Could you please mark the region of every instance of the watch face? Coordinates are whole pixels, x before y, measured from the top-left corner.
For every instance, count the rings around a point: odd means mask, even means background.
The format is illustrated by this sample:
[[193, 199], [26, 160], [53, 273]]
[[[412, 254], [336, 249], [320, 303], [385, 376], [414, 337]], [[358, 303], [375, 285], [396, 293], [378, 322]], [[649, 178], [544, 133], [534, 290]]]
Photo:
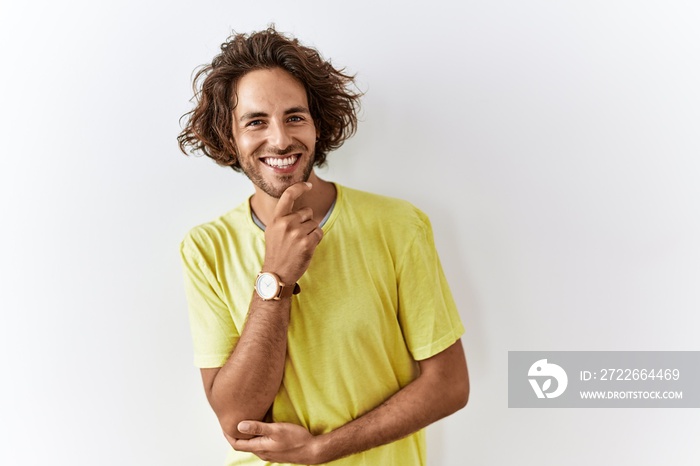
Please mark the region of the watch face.
[[255, 288], [258, 294], [262, 299], [267, 300], [272, 299], [277, 296], [279, 290], [279, 286], [276, 277], [269, 273], [262, 273], [256, 278]]

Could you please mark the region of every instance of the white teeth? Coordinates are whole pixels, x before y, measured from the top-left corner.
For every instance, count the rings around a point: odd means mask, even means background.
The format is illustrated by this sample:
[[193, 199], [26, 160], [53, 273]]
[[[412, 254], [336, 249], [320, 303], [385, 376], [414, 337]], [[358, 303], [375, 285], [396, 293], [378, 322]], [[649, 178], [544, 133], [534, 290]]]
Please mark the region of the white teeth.
[[294, 155], [295, 156], [291, 156], [284, 158], [264, 158], [263, 161], [270, 166], [277, 168], [284, 168], [293, 165], [297, 161], [298, 157]]

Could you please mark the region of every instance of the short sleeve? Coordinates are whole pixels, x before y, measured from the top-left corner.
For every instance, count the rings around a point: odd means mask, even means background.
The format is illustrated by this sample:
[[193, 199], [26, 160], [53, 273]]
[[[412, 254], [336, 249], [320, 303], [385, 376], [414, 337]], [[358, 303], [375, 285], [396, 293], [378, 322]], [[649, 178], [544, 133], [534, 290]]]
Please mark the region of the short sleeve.
[[223, 367], [239, 337], [239, 333], [233, 321], [229, 308], [224, 300], [221, 287], [212, 270], [212, 258], [208, 260], [204, 252], [206, 248], [196, 242], [191, 232], [181, 243], [180, 250], [183, 265], [185, 289], [189, 312], [190, 324], [194, 353], [194, 365], [201, 368]]
[[432, 228], [428, 219], [423, 212], [419, 212], [419, 220], [414, 238], [409, 243], [405, 252], [401, 258], [397, 268], [399, 307], [398, 311], [399, 319], [407, 346], [415, 360], [423, 360], [435, 355], [446, 349], [459, 339], [465, 331], [442, 268], [434, 243]]

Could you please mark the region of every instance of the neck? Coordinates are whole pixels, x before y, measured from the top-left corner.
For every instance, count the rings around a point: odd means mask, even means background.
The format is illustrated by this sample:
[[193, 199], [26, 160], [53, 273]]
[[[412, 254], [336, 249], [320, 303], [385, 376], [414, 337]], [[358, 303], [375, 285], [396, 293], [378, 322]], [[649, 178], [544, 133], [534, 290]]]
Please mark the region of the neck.
[[[321, 179], [312, 171], [309, 177], [308, 182], [312, 184], [312, 189], [307, 192], [294, 202], [294, 210], [306, 207], [310, 207], [314, 213], [314, 220], [320, 222], [326, 214], [336, 197], [336, 192], [334, 184]], [[256, 192], [252, 197], [250, 202], [252, 210], [262, 223], [266, 225], [270, 223], [276, 206], [279, 200], [266, 194], [256, 186], [255, 188]]]

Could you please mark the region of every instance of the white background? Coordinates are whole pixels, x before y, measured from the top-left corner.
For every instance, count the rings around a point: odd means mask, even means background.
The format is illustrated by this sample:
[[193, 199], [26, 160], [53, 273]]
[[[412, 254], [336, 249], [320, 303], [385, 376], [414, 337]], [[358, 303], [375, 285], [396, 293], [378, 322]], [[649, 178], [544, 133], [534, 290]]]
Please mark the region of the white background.
[[177, 246], [187, 230], [232, 208], [253, 192], [247, 179], [204, 158], [186, 157], [177, 150], [178, 118], [190, 108], [192, 69], [210, 60], [231, 30], [252, 31], [274, 22], [356, 75], [365, 95], [359, 134], [333, 155], [321, 176], [353, 187], [408, 199], [431, 215], [444, 267], [467, 328], [464, 340], [473, 386], [469, 407], [429, 428], [430, 465], [698, 465], [700, 426], [697, 409], [507, 409], [507, 350], [698, 350], [700, 295], [699, 134], [700, 124], [700, 8], [692, 1], [437, 1], [414, 3], [394, 1], [310, 2], [114, 1], [0, 1], [0, 200], [1, 204], [0, 463], [4, 465], [221, 465], [227, 445], [206, 402], [192, 355]]

